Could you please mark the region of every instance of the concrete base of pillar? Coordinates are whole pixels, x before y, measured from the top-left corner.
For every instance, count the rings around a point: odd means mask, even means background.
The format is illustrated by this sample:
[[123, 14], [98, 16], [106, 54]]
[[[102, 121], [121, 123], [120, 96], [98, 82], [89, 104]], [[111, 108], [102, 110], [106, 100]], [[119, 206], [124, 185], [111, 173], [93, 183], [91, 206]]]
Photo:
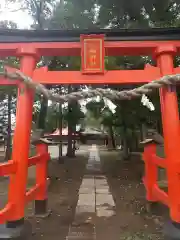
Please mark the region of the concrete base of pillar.
[[45, 200], [35, 200], [35, 213], [36, 217], [41, 218], [45, 218], [49, 216], [51, 212], [52, 211], [48, 210], [47, 203], [48, 202], [46, 198]]
[[32, 234], [32, 229], [31, 225], [28, 221], [24, 221], [24, 219], [22, 219], [17, 221], [11, 222], [9, 222], [4, 224], [0, 224], [0, 240], [25, 240], [29, 239]]
[[177, 223], [170, 221], [168, 222], [164, 225], [163, 233], [164, 233], [165, 240], [180, 240], [180, 223]]

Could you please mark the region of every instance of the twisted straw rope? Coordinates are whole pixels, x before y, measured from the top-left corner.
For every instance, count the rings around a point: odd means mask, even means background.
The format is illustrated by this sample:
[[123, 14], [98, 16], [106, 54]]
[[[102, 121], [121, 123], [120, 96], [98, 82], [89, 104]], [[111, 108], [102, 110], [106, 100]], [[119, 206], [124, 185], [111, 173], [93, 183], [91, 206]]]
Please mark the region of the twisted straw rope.
[[157, 80], [155, 80], [140, 87], [135, 88], [131, 90], [115, 91], [117, 90], [104, 89], [100, 88], [94, 89], [90, 89], [86, 92], [83, 91], [73, 92], [69, 94], [63, 95], [56, 94], [52, 93], [52, 91], [47, 89], [45, 86], [39, 83], [34, 82], [30, 77], [24, 75], [22, 72], [18, 71], [14, 72], [15, 73], [10, 73], [6, 71], [2, 71], [4, 72], [0, 72], [0, 76], [2, 76], [9, 79], [10, 80], [19, 80], [23, 82], [26, 86], [33, 89], [37, 94], [42, 95], [48, 99], [54, 102], [60, 102], [58, 103], [69, 102], [75, 100], [80, 100], [86, 98], [91, 98], [97, 96], [105, 97], [112, 100], [130, 100], [133, 98], [140, 97], [144, 94], [148, 94], [154, 91], [155, 90], [165, 86], [174, 85], [178, 84], [180, 81], [180, 74], [174, 75], [167, 75]]

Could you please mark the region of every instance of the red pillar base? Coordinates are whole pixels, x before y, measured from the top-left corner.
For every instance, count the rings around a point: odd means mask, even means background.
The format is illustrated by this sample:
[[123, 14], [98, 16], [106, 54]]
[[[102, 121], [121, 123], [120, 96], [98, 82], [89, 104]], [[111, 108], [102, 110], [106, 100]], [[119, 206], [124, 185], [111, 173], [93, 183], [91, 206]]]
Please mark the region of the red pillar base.
[[32, 229], [31, 225], [28, 221], [24, 221], [24, 219], [21, 219], [21, 220], [10, 222], [9, 222], [5, 224], [1, 224], [0, 227], [0, 240], [24, 240], [29, 239], [29, 238], [32, 234]]
[[180, 223], [177, 223], [170, 221], [168, 222], [164, 225], [164, 232], [163, 230], [164, 234], [165, 240], [180, 240]]

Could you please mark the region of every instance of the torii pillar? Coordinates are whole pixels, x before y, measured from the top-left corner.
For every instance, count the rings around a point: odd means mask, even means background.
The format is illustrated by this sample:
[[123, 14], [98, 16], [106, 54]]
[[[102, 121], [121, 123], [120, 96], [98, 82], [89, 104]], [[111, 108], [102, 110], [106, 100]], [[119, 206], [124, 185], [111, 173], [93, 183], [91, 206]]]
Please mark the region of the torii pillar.
[[[170, 240], [180, 240], [180, 196], [179, 192], [180, 184], [180, 179], [178, 170], [178, 166], [180, 166], [180, 135], [179, 114], [177, 97], [176, 90], [176, 86], [168, 86], [161, 89], [160, 90], [161, 110], [162, 116], [162, 120], [164, 136], [165, 153], [167, 161], [167, 168], [168, 190], [169, 204], [170, 216], [171, 220], [169, 224], [165, 225], [165, 236]], [[160, 47], [156, 49], [155, 53], [158, 67], [159, 67], [162, 76], [174, 74], [174, 57], [176, 53], [176, 49], [173, 45], [169, 44]]]
[[[27, 231], [30, 232], [31, 230], [30, 224], [25, 224], [24, 216], [25, 212], [26, 194], [26, 190], [28, 170], [28, 161], [29, 153], [30, 139], [32, 119], [32, 114], [34, 98], [34, 91], [28, 87], [27, 88], [23, 82], [18, 85], [17, 109], [16, 114], [16, 126], [14, 134], [13, 145], [12, 160], [16, 164], [17, 168], [16, 173], [10, 176], [10, 183], [8, 201], [10, 203], [12, 203], [12, 210], [7, 222], [5, 223], [0, 232], [0, 239], [25, 239], [27, 235]], [[20, 69], [26, 76], [32, 77], [34, 70], [36, 66], [37, 54], [36, 49], [28, 47], [20, 47], [17, 52], [17, 56], [20, 57]]]

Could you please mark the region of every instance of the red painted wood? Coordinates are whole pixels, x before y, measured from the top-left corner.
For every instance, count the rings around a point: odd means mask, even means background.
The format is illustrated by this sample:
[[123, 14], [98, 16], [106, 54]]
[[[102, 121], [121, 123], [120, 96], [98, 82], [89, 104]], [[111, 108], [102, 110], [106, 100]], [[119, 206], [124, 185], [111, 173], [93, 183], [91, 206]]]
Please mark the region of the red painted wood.
[[[52, 55], [59, 56], [80, 56], [81, 54], [81, 43], [79, 42], [50, 42], [46, 43], [1, 43], [0, 46], [0, 53], [1, 57], [6, 56], [18, 56], [18, 49], [21, 48], [33, 48], [37, 49], [39, 54], [45, 56], [54, 56]], [[139, 56], [140, 55], [152, 55], [156, 48], [162, 46], [169, 44], [169, 41], [125, 41], [121, 42], [117, 41], [105, 41], [105, 55], [113, 56], [117, 56], [130, 55], [130, 56], [135, 55]], [[177, 48], [177, 53], [180, 53], [180, 41], [171, 41], [172, 45]]]
[[[160, 89], [161, 111], [163, 127], [164, 141], [166, 159], [168, 186], [169, 203], [170, 213], [171, 219], [176, 222], [180, 222], [180, 196], [177, 192], [178, 187], [179, 189], [180, 182], [177, 166], [180, 162], [180, 147], [179, 149], [180, 136], [179, 113], [177, 96], [176, 92], [176, 88], [173, 86], [167, 86], [169, 87], [164, 87]], [[162, 46], [156, 50], [155, 55], [156, 53], [157, 64], [161, 71], [161, 75], [164, 76], [171, 74], [175, 74], [174, 69], [174, 55], [176, 55], [176, 49], [173, 45], [169, 44], [166, 46]]]
[[[128, 84], [126, 83], [135, 84], [141, 84], [151, 82], [151, 81], [159, 79], [161, 76], [160, 71], [158, 67], [154, 67], [150, 65], [146, 65], [144, 70], [114, 70], [108, 71], [103, 75], [84, 75], [79, 71], [48, 71], [48, 67], [42, 67], [34, 70], [33, 75], [33, 80], [42, 84], [70, 84], [68, 83], [75, 84], [100, 84], [98, 83], [107, 84]], [[0, 79], [0, 85], [15, 85], [19, 84], [19, 80], [10, 80], [5, 78], [1, 76]], [[18, 70], [14, 68], [6, 67], [6, 68], [9, 72], [13, 72], [18, 71]], [[180, 74], [180, 67], [176, 67], [178, 68], [174, 68], [174, 74]]]
[[[14, 132], [13, 143], [12, 159], [15, 164], [17, 164], [17, 169], [15, 174], [11, 174], [10, 178], [9, 191], [8, 202], [12, 203], [13, 207], [11, 215], [8, 220], [11, 221], [15, 221], [23, 218], [25, 209], [25, 192], [27, 183], [28, 169], [28, 161], [30, 141], [30, 137], [32, 120], [32, 116], [34, 96], [34, 92], [30, 89], [25, 87], [23, 83], [19, 84], [17, 101], [16, 122], [16, 127]], [[31, 54], [28, 47], [27, 52], [25, 54], [26, 49], [23, 48], [22, 51], [19, 51], [19, 54], [23, 53], [22, 54], [20, 65], [21, 65], [21, 71], [24, 72], [28, 76], [32, 77], [33, 72], [36, 65], [36, 52], [33, 48]]]
[[[153, 80], [160, 78], [160, 73], [159, 68], [154, 67], [150, 65], [147, 65], [144, 70], [114, 70], [108, 71], [103, 75], [85, 75], [83, 74], [79, 71], [48, 71], [48, 68], [46, 67], [39, 68], [34, 70], [33, 75], [33, 80], [42, 84], [70, 84], [68, 83], [75, 84], [125, 84], [129, 83], [136, 84], [151, 82]], [[9, 81], [1, 77], [0, 80], [0, 85], [8, 84], [12, 84], [13, 81]], [[13, 72], [17, 71], [17, 69], [8, 67], [7, 69], [9, 72]], [[16, 85], [19, 81], [15, 81]]]
[[83, 74], [103, 74], [104, 72], [104, 58], [105, 54], [104, 43], [104, 35], [81, 35], [80, 39], [81, 41], [81, 70]]

